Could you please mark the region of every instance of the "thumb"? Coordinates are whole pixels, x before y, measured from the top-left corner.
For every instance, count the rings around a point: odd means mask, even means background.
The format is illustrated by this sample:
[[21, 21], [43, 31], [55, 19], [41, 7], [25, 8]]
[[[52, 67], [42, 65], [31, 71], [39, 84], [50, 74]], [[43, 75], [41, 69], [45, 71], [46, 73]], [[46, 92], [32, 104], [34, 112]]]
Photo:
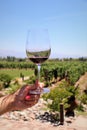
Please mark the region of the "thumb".
[[35, 88], [37, 88], [39, 84], [38, 78], [35, 82]]
[[36, 80], [34, 85], [30, 86], [30, 90], [34, 90], [38, 88], [39, 84], [38, 78], [37, 80]]

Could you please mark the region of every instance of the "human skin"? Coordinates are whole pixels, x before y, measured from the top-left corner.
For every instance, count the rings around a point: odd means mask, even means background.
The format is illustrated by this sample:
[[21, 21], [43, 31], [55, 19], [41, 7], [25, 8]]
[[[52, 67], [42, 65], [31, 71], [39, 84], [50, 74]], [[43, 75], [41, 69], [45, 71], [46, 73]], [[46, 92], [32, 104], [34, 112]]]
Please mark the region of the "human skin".
[[43, 85], [40, 83], [39, 84], [37, 80], [34, 85], [25, 85], [21, 88], [19, 89], [14, 93], [4, 96], [0, 98], [0, 115], [5, 114], [3, 113], [9, 112], [15, 110], [21, 110], [34, 106], [38, 101], [40, 97], [40, 94], [29, 94], [30, 89], [31, 90], [33, 90], [37, 89], [38, 85], [39, 86], [41, 90]]

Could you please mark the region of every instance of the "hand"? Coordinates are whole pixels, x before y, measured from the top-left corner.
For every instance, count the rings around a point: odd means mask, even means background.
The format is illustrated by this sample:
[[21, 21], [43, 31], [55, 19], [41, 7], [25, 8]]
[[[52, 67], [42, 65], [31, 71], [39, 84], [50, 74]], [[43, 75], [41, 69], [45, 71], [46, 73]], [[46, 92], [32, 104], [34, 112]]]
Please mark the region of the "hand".
[[14, 101], [13, 99], [14, 110], [21, 110], [25, 109], [29, 107], [31, 107], [37, 103], [40, 97], [40, 94], [29, 94], [29, 91], [34, 90], [36, 90], [39, 85], [39, 87], [42, 91], [43, 84], [42, 83], [38, 83], [38, 80], [36, 80], [35, 84], [30, 86], [28, 85], [23, 86], [23, 87], [13, 94]]

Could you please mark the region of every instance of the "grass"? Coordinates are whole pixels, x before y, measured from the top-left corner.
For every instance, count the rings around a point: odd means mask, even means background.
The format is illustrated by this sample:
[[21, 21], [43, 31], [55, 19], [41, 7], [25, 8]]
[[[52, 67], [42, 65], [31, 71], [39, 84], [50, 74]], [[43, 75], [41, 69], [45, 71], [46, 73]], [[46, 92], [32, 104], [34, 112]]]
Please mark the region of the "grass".
[[21, 73], [25, 76], [30, 76], [34, 74], [34, 70], [30, 69], [0, 69], [0, 74], [7, 74], [11, 76], [13, 78], [11, 79], [19, 78]]

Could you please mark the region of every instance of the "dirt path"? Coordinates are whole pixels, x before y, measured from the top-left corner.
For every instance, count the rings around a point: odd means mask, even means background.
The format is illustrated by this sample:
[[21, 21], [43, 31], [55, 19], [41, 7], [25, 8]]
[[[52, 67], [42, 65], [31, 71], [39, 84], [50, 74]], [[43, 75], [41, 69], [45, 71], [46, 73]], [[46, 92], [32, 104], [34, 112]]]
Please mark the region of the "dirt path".
[[64, 125], [58, 125], [60, 126], [56, 125], [54, 127], [54, 125], [48, 122], [43, 122], [38, 120], [26, 121], [21, 121], [21, 120], [19, 121], [4, 119], [1, 117], [0, 118], [0, 130], [21, 130], [19, 129], [24, 130], [87, 130], [87, 115], [86, 117], [82, 116], [77, 116], [79, 117], [75, 117], [77, 118], [71, 122], [65, 122]]
[[81, 76], [79, 80], [76, 82], [75, 86], [79, 86], [79, 87], [81, 91], [82, 92], [87, 89], [87, 72], [82, 76]]
[[78, 116], [77, 118], [70, 126], [76, 129], [77, 130], [87, 130], [87, 116]]
[[11, 120], [3, 119], [1, 120], [0, 121], [0, 130], [74, 130], [73, 127], [64, 125], [65, 126], [54, 126], [49, 123], [45, 122], [42, 122], [34, 120], [29, 122], [17, 121]]

